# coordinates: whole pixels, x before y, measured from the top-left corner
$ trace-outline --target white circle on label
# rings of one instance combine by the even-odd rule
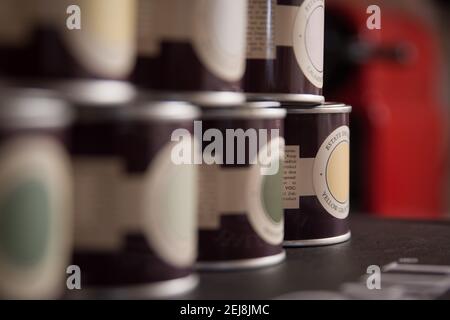
[[[282,200],[282,182],[284,154],[284,139],[280,137],[272,140],[262,148],[257,155],[256,164],[251,166],[247,195],[247,204],[249,221],[256,233],[266,242],[273,245],[279,245],[283,240],[284,222]]]
[[[1,147],[0,155],[0,223],[6,223],[9,231],[13,230],[9,236],[3,233],[0,238],[0,292],[10,297],[18,299],[33,299],[37,297],[48,299],[57,298],[63,288],[65,273],[69,260],[72,240],[71,231],[71,218],[72,198],[69,160],[63,148],[56,142],[45,137],[15,138]]]
[[[192,164],[185,164],[177,165],[172,162],[171,153],[177,143],[172,142],[161,149],[152,162],[146,174],[146,181],[144,185],[143,205],[140,211],[144,225],[144,230],[150,246],[154,249],[156,254],[168,264],[178,267],[189,267],[194,263],[197,252],[197,222],[196,211],[197,207],[196,166]],[[189,138],[193,144],[191,136],[185,136],[181,143],[186,143]]]
[[[341,219],[345,219],[349,213],[349,179],[350,175],[349,171],[350,161],[350,132],[348,126],[341,126],[332,132],[322,144],[315,158],[313,172],[313,181],[315,193],[319,201],[327,212],[336,218]]]
[[[317,72],[323,72],[323,66],[324,44],[324,37],[317,36],[320,34],[324,34],[324,8],[320,6],[316,7],[309,17],[306,28],[306,48],[308,56],[312,64]]]
[[[324,0],[306,0],[299,8],[295,22],[293,34],[293,44],[295,56],[299,65],[305,76],[312,84],[319,88],[323,88],[323,70],[324,48]]]
[[[243,0],[197,0],[193,18],[194,22],[193,43],[200,60],[204,63],[207,69],[216,76],[226,81],[238,81],[243,76],[245,69],[246,39],[247,13],[247,1]]]

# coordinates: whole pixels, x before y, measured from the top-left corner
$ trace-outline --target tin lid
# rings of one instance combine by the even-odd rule
[[[70,81],[63,81],[52,85],[52,87],[60,91],[72,104],[79,105],[123,105],[133,100],[136,96],[136,91],[134,86],[126,82],[105,80],[74,80]]]
[[[284,118],[286,115],[286,110],[280,107],[280,103],[275,101],[250,101],[242,103],[229,105],[221,107],[216,107],[212,108],[209,106],[202,106],[202,118],[206,119],[217,118],[248,118],[252,119],[259,118],[266,118],[270,119],[277,118]]]
[[[239,92],[215,91],[215,92],[208,91],[204,92],[169,92],[153,92],[152,94],[156,99],[160,100],[183,101],[191,103],[195,105],[202,106],[218,107],[225,106],[238,105],[246,101],[246,98],[244,94]]]
[[[11,87],[0,88],[0,127],[5,128],[48,128],[63,127],[68,125],[72,121],[73,115],[69,106],[57,93],[50,90],[43,89]]]
[[[142,98],[133,105],[133,107],[126,110],[126,115],[127,119],[136,120],[192,120],[197,118],[200,116],[200,112],[198,108],[188,102],[152,100],[152,96],[148,96],[146,99]]]
[[[301,94],[279,93],[246,93],[247,99],[252,101],[259,100],[272,100],[279,101],[283,103],[293,103],[308,106],[316,105],[321,104],[325,102],[325,97],[320,95],[306,94]]]
[[[311,107],[307,107],[303,105],[291,104],[282,104],[286,108],[288,114],[315,114],[338,113],[349,113],[352,111],[352,107],[348,105],[341,103],[337,103],[329,102],[322,105],[318,105]]]
[[[52,84],[52,88],[58,89],[68,101],[74,109],[77,122],[99,122],[115,120],[123,118],[124,109],[130,107],[130,103],[136,98],[136,92],[135,87],[125,82],[115,81],[91,80],[73,80],[71,81],[64,81]]]

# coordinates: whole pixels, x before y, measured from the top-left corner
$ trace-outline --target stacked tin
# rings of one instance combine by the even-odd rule
[[[349,115],[351,107],[337,103],[325,103],[322,94],[323,78],[324,16],[324,0],[249,0],[249,13],[247,59],[247,68],[245,76],[244,87],[252,100],[277,100],[287,111],[287,116],[284,122],[285,136],[285,156],[283,180],[283,203],[285,223],[284,246],[289,247],[324,245],[342,242],[351,238],[347,218],[349,211]]]
[[[6,98],[1,97],[0,124],[0,194],[10,194],[6,187],[25,180],[17,175],[49,170],[47,163],[55,164],[47,185],[47,197],[29,195],[30,203],[42,203],[44,218],[36,225],[25,207],[14,205],[15,195],[0,210],[0,228],[9,228],[14,223],[9,212],[22,212],[21,221],[29,228],[15,237],[0,236],[0,296],[53,298],[62,296],[65,282],[61,280],[66,270],[81,270],[80,277],[66,293],[68,297],[121,298],[157,298],[178,295],[196,287],[199,270],[235,270],[269,266],[282,262],[286,256],[283,246],[300,246],[338,243],[350,237],[348,226],[349,113],[351,108],[345,105],[324,103],[322,93],[324,0],[72,0],[1,1],[0,22],[9,27],[0,28],[0,71]],[[30,170],[22,170],[21,162],[8,160],[17,150],[37,153],[29,161]],[[29,257],[33,245],[40,245],[47,255]],[[22,288],[21,276],[35,284],[34,291]],[[83,14],[82,22],[77,21],[77,13]],[[41,232],[39,240],[29,236]],[[22,260],[26,269],[16,268]]]
[[[66,268],[70,261],[72,238],[71,234],[72,220],[72,192],[70,162],[67,152],[67,133],[72,117],[68,104],[53,93],[46,90],[23,88],[9,89],[0,87],[0,297],[16,299],[33,299],[37,297],[47,299],[58,297],[62,295]]]
[[[274,149],[272,161],[279,163],[282,152],[283,122],[285,112],[276,101],[246,102],[245,87],[248,0],[202,0],[186,1],[182,0],[152,1],[139,1],[139,15],[138,58],[133,80],[140,88],[156,91],[161,97],[190,102],[200,107],[201,115],[194,132],[199,147],[197,151],[200,159],[197,163],[199,171],[198,189],[198,257],[197,270],[227,270],[260,267],[278,263],[286,257],[282,247],[283,235],[283,214],[281,204],[281,176],[276,172],[270,175],[264,175],[259,160],[262,154]],[[268,136],[260,137],[262,132],[270,132]],[[270,136],[272,130],[277,132],[276,136]]]
[[[199,252],[198,267],[203,270],[228,270],[252,268],[272,265],[281,262],[286,257],[282,247],[283,235],[283,215],[281,193],[282,177],[280,167],[283,161],[283,121],[287,112],[280,107],[279,103],[271,101],[260,101],[258,102],[248,102],[218,107],[212,104],[202,104],[202,123],[204,132],[202,148],[204,162],[200,165],[199,196]],[[214,142],[221,136],[225,137],[222,150],[216,150],[212,155],[209,151],[211,147],[209,133],[217,133]]]
[[[288,103],[299,103],[309,105],[320,104],[325,100],[322,95],[323,79],[324,13],[324,0],[249,0],[248,22],[247,65],[244,84],[244,90],[257,99],[263,98],[272,99]]]
[[[193,128],[193,119],[198,117],[198,109],[187,103],[164,100],[158,101],[143,94],[138,94],[133,86],[124,82],[96,81],[90,84],[84,81],[65,84],[60,89],[72,103],[75,113],[75,121],[71,133],[71,153],[74,176],[74,248],[73,263],[83,271],[83,283],[85,287],[80,293],[80,298],[157,298],[181,293],[194,287],[199,279],[191,273],[196,256],[196,167],[192,165],[175,165],[171,160],[171,153],[177,144],[171,140],[171,132],[182,128],[185,132],[185,139],[190,139]]]

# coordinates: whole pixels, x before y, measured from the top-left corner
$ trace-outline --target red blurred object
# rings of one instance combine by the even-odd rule
[[[353,105],[353,123],[357,121],[362,140],[355,146],[361,154],[358,161],[364,161],[356,173],[361,184],[363,198],[361,209],[383,216],[417,218],[436,218],[444,214],[445,206],[444,186],[446,179],[446,160],[448,137],[445,109],[439,102],[439,90],[442,86],[441,81],[441,72],[444,68],[441,58],[437,39],[429,26],[419,19],[382,7],[382,20],[381,30],[369,30],[366,26],[367,15],[365,7],[352,4],[338,5],[329,7],[327,13],[341,15],[355,30],[355,43],[359,43],[355,50],[367,49],[366,61],[360,63],[357,71],[336,90],[331,98]]]

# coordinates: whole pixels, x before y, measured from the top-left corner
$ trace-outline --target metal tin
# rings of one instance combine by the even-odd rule
[[[247,61],[244,79],[244,90],[259,98],[287,102],[297,102],[307,104],[318,104],[325,101],[322,95],[323,79],[324,14],[324,0],[249,0],[248,13],[247,44]]]
[[[67,153],[65,135],[71,119],[70,108],[53,92],[35,89],[11,88],[0,88],[0,297],[8,299],[53,299],[62,297],[66,278],[66,269],[70,261],[71,243],[72,199],[70,163]]]
[[[281,198],[281,189],[282,171],[280,167],[284,143],[283,136],[283,122],[286,112],[275,102],[254,102],[219,108],[215,106],[202,106],[202,122],[200,128],[196,126],[194,130],[197,138],[202,140],[202,162],[200,166],[199,199],[199,251],[198,268],[205,270],[222,270],[243,269],[268,266],[281,262],[286,256],[282,248],[283,234],[283,218]],[[238,130],[249,136],[239,144]],[[218,149],[211,150],[211,138]],[[236,138],[230,138],[232,134],[236,134]],[[267,172],[269,165],[272,172]]]
[[[192,273],[192,267],[196,257],[196,208],[195,167],[191,165],[177,165],[172,162],[171,155],[178,142],[171,142],[171,136],[177,129],[182,131],[183,141],[189,141],[194,119],[198,116],[197,108],[186,103],[163,101],[153,101],[150,96],[129,100],[129,85],[123,84],[122,91],[125,95],[105,104],[100,97],[98,103],[85,98],[72,102],[79,113],[72,134],[72,153],[75,176],[75,247],[74,262],[83,272],[83,284],[87,289],[81,292],[84,297],[131,298],[158,298],[182,293],[194,287],[199,280]],[[106,92],[119,91],[117,83]],[[78,92],[73,97],[80,97],[84,92]],[[95,88],[89,91],[96,92]]]
[[[247,0],[194,0],[190,1],[178,0],[139,0],[138,59],[133,78],[138,85],[147,88],[169,91],[241,91],[242,87],[241,82],[245,68],[245,53],[247,10]]]
[[[349,117],[352,108],[343,104],[328,103],[324,105],[311,108],[307,108],[301,105],[288,105],[288,113],[285,122],[285,139],[286,143],[285,152],[283,197],[285,220],[285,246],[312,246],[333,244],[345,241],[350,238],[350,231],[348,223],[349,205],[349,156],[350,140]]]
[[[126,79],[130,76],[135,64],[136,56],[135,47],[136,29],[135,25],[136,15],[136,0],[1,0],[0,5],[0,73],[10,78],[67,78]]]

